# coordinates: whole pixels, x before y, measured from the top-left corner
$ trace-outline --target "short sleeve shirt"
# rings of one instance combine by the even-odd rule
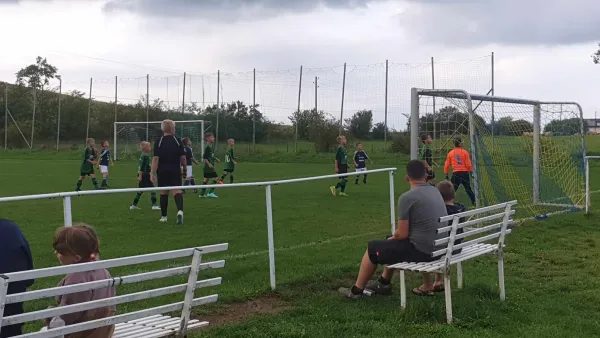
[[[347,152],[346,148],[339,146],[336,153],[336,160],[338,161],[338,165],[344,166],[342,165],[347,165]]]
[[[156,140],[154,147],[154,156],[159,157],[157,172],[181,172],[181,156],[185,155],[183,144],[181,140],[174,136],[170,135],[168,136],[163,136]]]

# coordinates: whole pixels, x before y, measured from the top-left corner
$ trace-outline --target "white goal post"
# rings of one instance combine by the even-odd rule
[[[585,211],[586,215],[589,211],[591,204],[591,196],[592,192],[590,189],[590,165],[589,161],[592,160],[600,160],[600,156],[585,156],[585,186],[586,192]],[[595,191],[593,192],[597,192],[599,191]]]
[[[137,121],[133,122],[114,122],[113,155],[113,160],[136,159],[139,154],[139,144],[143,141],[147,141],[153,144],[155,140],[162,136],[161,125],[162,121],[144,121],[140,122]],[[204,120],[181,120],[175,121],[176,132],[176,136],[182,138],[189,137],[193,145],[196,145],[196,152],[196,157],[201,157],[204,147],[204,133],[206,124]],[[198,144],[201,148],[197,148]]]
[[[513,200],[519,200],[518,218],[544,218],[553,213],[582,209],[585,203],[585,132],[582,108],[577,102],[552,102],[474,94],[458,89],[423,89],[413,88],[411,92],[411,115],[410,119],[411,159],[417,159],[422,145],[421,137],[429,135],[433,140],[430,146],[434,161],[443,168],[448,152],[454,147],[453,140],[459,136],[465,148],[469,151],[473,168],[472,185],[476,206],[483,207]],[[443,173],[437,167],[437,176],[442,177]],[[461,202],[465,202],[466,196],[461,196]]]

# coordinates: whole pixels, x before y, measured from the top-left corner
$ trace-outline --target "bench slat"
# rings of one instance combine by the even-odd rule
[[[462,228],[481,223],[503,218],[505,215],[504,211],[501,213],[495,214],[475,219],[468,220],[464,222],[459,223],[457,227],[457,229],[458,229]],[[452,227],[451,225],[443,227],[442,227],[437,230],[438,235],[439,234],[449,232],[451,231]],[[516,212],[515,210],[511,210],[509,214],[511,216],[515,214]]]
[[[492,234],[480,237],[474,239],[454,246],[452,250],[455,250],[463,248],[479,243],[483,242],[500,237],[501,236],[501,232],[497,232]],[[432,256],[439,256],[443,255],[447,253],[447,248],[445,248],[433,252]],[[506,234],[510,234],[512,231],[508,228],[505,233]]]
[[[492,231],[501,228],[504,222],[497,223],[480,228],[474,228],[464,232],[460,234],[456,234],[455,240],[463,239],[474,235]],[[434,243],[435,246],[438,246],[449,243],[449,237],[444,237],[444,238],[436,240]],[[511,218],[508,223],[512,222]]]
[[[419,271],[423,271],[427,272],[433,269],[439,269],[444,266],[445,262],[444,255],[442,258],[431,262],[418,263],[410,262],[403,262],[387,266],[388,268],[395,269],[412,270]],[[493,251],[497,249],[497,245],[489,244],[476,244],[471,246],[464,249],[461,253],[452,256],[451,265],[459,262],[479,255],[483,252]]]
[[[517,200],[512,200],[514,201],[506,202],[490,206],[480,208],[466,211],[464,212],[446,216],[439,218],[439,222],[447,222],[452,220],[457,214],[460,218],[485,213],[501,209],[506,208],[507,204],[512,206],[517,204]]]

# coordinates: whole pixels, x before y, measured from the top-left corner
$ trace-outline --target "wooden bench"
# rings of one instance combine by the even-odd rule
[[[451,273],[450,266],[457,265],[457,285],[460,290],[463,286],[463,279],[462,262],[487,254],[496,254],[498,259],[498,272],[500,295],[500,300],[505,301],[504,268],[504,239],[511,231],[508,227],[512,222],[511,216],[516,212],[512,208],[518,201],[511,201],[439,218],[440,223],[450,222],[448,226],[444,226],[438,229],[438,239],[434,243],[436,248],[442,248],[433,252],[432,256],[440,258],[433,261],[420,263],[410,262],[404,262],[391,265],[387,268],[400,270],[401,308],[406,309],[406,298],[405,271],[411,271],[443,274],[444,282],[447,323],[452,323],[451,282]],[[464,239],[463,243],[457,244],[456,240]],[[453,254],[457,249],[461,249],[461,253]],[[465,230],[462,234],[457,233],[459,229]],[[486,243],[493,240],[495,243]]]
[[[46,268],[0,275],[0,330],[5,326],[22,323],[37,321],[67,314],[111,306],[179,293],[184,293],[183,301],[76,324],[51,329],[41,332],[26,333],[17,337],[47,338],[60,336],[106,326],[115,325],[114,338],[151,338],[175,336],[185,336],[188,330],[199,328],[208,325],[207,321],[189,320],[192,307],[215,302],[219,299],[217,294],[196,298],[193,292],[197,289],[221,284],[221,277],[198,280],[198,273],[203,270],[225,267],[225,260],[202,262],[203,255],[228,250],[228,243],[214,245],[171,251],[71,265]],[[18,303],[86,291],[183,275],[188,275],[187,283],[152,289],[134,293],[118,295],[114,297],[36,311],[10,316],[3,317],[5,304]],[[65,275],[69,273],[106,269],[182,258],[191,257],[191,264],[177,267],[164,269],[84,283],[59,287],[53,287],[16,294],[7,295],[8,285],[13,282]],[[169,317],[161,314],[181,311],[181,317]]]

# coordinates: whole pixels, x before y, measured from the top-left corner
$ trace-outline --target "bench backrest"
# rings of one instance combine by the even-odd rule
[[[447,222],[448,226],[443,226],[438,229],[438,237],[442,237],[434,242],[436,248],[442,248],[433,252],[434,257],[445,256],[446,266],[449,266],[454,252],[459,249],[463,249],[461,253],[465,259],[479,255],[482,251],[474,250],[479,244],[497,239],[498,250],[502,250],[504,243],[505,236],[512,231],[507,226],[513,222],[511,218],[514,213],[513,206],[517,204],[517,200],[506,202],[491,206],[480,208],[442,217],[438,221],[443,224]]]
[[[61,315],[79,312],[178,293],[185,293],[183,301],[147,309],[90,321],[23,335],[18,337],[31,337],[42,338],[59,336],[117,324],[163,313],[181,311],[181,320],[177,333],[182,336],[186,334],[192,306],[217,302],[219,296],[215,294],[194,299],[194,289],[221,284],[221,277],[198,280],[198,271],[224,267],[225,260],[202,262],[203,255],[228,250],[228,243],[156,253],[63,266],[31,270],[0,275],[0,330],[5,326],[52,318]],[[81,292],[182,275],[188,275],[187,283],[154,289],[71,305],[52,308],[4,317],[3,314],[5,305]],[[10,283],[55,276],[61,276],[70,273],[89,271],[142,264],[187,257],[192,257],[191,264],[183,266],[124,276],[84,283],[43,289],[8,295],[7,290]]]

